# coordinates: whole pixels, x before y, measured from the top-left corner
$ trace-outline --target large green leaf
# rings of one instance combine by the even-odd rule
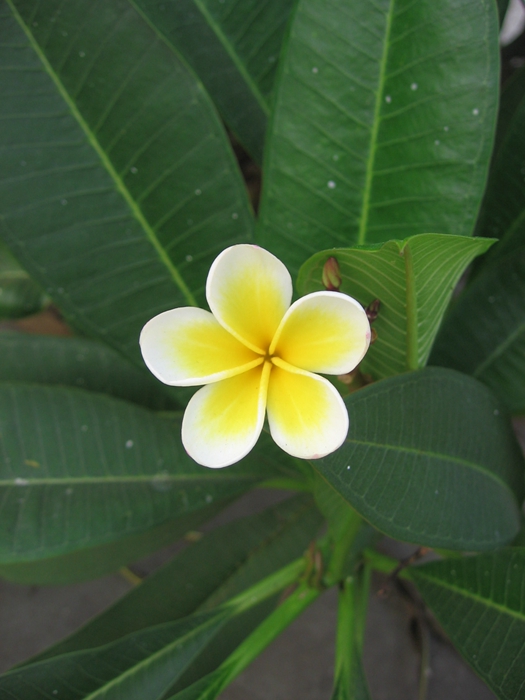
[[[470,235],[483,191],[493,138],[498,92],[498,17],[493,0],[363,0],[359,3],[342,0],[300,0],[276,89],[275,112],[267,143],[266,168],[258,240],[295,269],[309,256],[321,248],[376,242],[426,232]]]
[[[407,573],[416,584],[423,597],[454,644],[473,668],[492,689],[500,700],[522,700],[525,696],[524,672],[525,664],[525,594],[523,583],[525,576],[525,548],[514,548],[495,553],[431,563],[410,569]]]
[[[79,650],[101,646],[133,632],[161,623],[176,620],[203,609],[208,610],[242,591],[302,554],[321,523],[321,517],[314,507],[310,497],[297,496],[258,514],[234,521],[211,531],[199,541],[188,547],[162,568],[150,576],[116,603],[63,641],[39,655],[38,660]]]
[[[497,245],[447,317],[438,336],[430,358],[430,363],[454,368],[478,378],[492,389],[513,413],[525,413],[525,209],[523,215],[501,243]]]
[[[164,37],[180,51],[199,76],[226,122],[247,150],[260,162],[262,157],[269,103],[283,36],[294,0],[195,0],[135,0],[136,3]]]
[[[427,368],[419,371],[384,380],[352,394],[346,401],[350,418],[350,429],[346,441],[338,451],[320,460],[313,461],[312,466],[344,496],[364,518],[381,531],[396,538],[430,546],[464,550],[482,550],[496,547],[511,540],[517,533],[520,523],[516,500],[522,500],[524,460],[501,404],[488,389],[474,379],[453,371],[439,368]]]
[[[138,337],[142,325],[156,313],[175,306],[204,302],[205,278],[214,256],[229,244],[250,238],[254,220],[238,168],[217,113],[194,76],[127,0],[81,0],[65,4],[55,0],[2,0],[0,4],[0,108],[2,157],[0,163],[0,232],[21,262],[66,313],[69,319],[87,334],[101,338],[134,359],[139,360]]]
[[[143,405],[154,410],[168,410],[178,406],[174,396],[170,400],[171,389],[160,383],[148,372],[141,371],[105,345],[84,339],[32,335],[6,332],[0,334],[0,381],[22,381],[48,385],[55,384],[70,386],[107,394]]]
[[[105,544],[123,537],[139,533],[217,501],[238,495],[265,476],[270,476],[280,455],[269,439],[263,438],[254,452],[238,465],[222,470],[210,470],[197,465],[184,451],[180,437],[180,421],[160,418],[150,411],[120,400],[77,389],[5,383],[0,385],[0,562],[9,563],[59,556],[75,550]]]
[[[50,301],[43,291],[20,266],[1,242],[0,244],[0,319],[11,318],[18,318],[38,312]]]
[[[324,251],[313,256],[301,268],[298,280],[299,293],[304,294],[323,289],[322,276],[323,267],[330,256],[336,258],[341,272],[341,291],[354,297],[365,307],[376,298],[381,302],[379,315],[374,325],[378,338],[368,351],[361,368],[375,379],[398,374],[409,369],[416,369],[426,364],[434,339],[454,288],[466,266],[478,255],[486,251],[493,241],[440,234],[422,234],[399,241],[390,241],[382,245]]]

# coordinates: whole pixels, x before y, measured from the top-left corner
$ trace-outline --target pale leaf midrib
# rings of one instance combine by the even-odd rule
[[[465,589],[427,573],[419,574],[413,577],[417,582],[418,575],[435,585],[448,590],[463,597],[484,605],[489,608],[496,610],[525,623],[525,614],[507,607],[490,599],[482,597],[481,595]]]
[[[361,440],[354,438],[347,438],[344,444],[351,445],[359,445],[369,447],[373,449],[380,449],[393,452],[413,454],[418,456],[455,464],[467,467],[487,478],[492,480],[505,490],[509,492],[514,499],[514,494],[509,486],[501,477],[482,465],[477,464],[466,459],[452,455],[443,454],[426,449],[421,449],[399,445],[387,444],[365,440]]]
[[[373,171],[375,160],[380,122],[380,116],[382,101],[383,91],[385,83],[386,70],[392,25],[394,0],[390,0],[390,6],[386,18],[386,23],[384,41],[384,49],[379,68],[378,84],[374,108],[374,118],[371,131],[369,152],[367,162],[366,175],[357,244],[364,244],[366,240],[367,229],[370,206],[372,184],[374,173]]]
[[[226,52],[236,67],[243,79],[250,89],[264,114],[268,117],[270,112],[268,104],[246,68],[243,62],[233,48],[230,41],[226,37],[221,28],[211,15],[201,0],[192,0],[220,42]]]
[[[52,80],[62,98],[68,106],[71,113],[84,133],[88,141],[97,154],[114,183],[116,188],[127,203],[132,213],[141,226],[148,239],[176,285],[185,298],[186,302],[192,306],[198,306],[195,298],[157,238],[155,231],[151,227],[120,177],[89,126],[68,93],[65,87],[48,60],[13,3],[13,0],[6,0],[16,20],[26,36],[30,44],[44,67],[46,72]]]

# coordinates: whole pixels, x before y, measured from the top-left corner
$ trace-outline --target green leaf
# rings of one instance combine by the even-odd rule
[[[258,448],[240,464],[224,470],[210,470],[197,465],[184,451],[180,437],[180,421],[164,419],[131,403],[78,389],[5,383],[0,385],[0,563],[11,563],[59,556],[75,550],[106,544],[126,536],[134,535],[223,499],[229,499],[251,487],[260,479],[272,475],[280,456],[268,437],[260,441]]]
[[[477,221],[476,232],[479,235],[501,238],[525,216],[525,69],[521,69],[513,78],[503,93],[496,143],[497,149],[491,165],[486,191]]]
[[[158,411],[173,409],[181,404],[176,402],[174,390],[160,383],[148,372],[140,370],[105,345],[84,339],[34,335],[4,332],[0,334],[0,381],[17,381],[51,385],[56,384],[80,388],[109,395],[146,406]]]
[[[483,193],[492,145],[498,98],[498,19],[494,0],[419,0],[366,0],[350,3],[346,0],[299,0],[276,89],[274,116],[267,142],[266,167],[258,239],[295,271],[310,255],[322,248],[374,242],[426,232],[469,235]]]
[[[525,413],[525,210],[523,215],[501,243],[496,246],[446,318],[438,336],[429,363],[453,368],[474,376],[492,389],[513,413]]]
[[[525,665],[525,594],[523,583],[525,576],[525,548],[515,548],[489,554],[431,563],[411,568],[406,572],[416,584],[422,596],[456,647],[473,668],[495,693],[500,700],[522,700],[525,696],[525,687],[523,681],[523,669]]]
[[[54,0],[3,0],[0,6],[0,105],[2,158],[0,162],[0,232],[29,273],[42,284],[71,321],[86,334],[100,338],[139,363],[138,337],[141,327],[151,316],[172,307],[204,302],[205,277],[214,258],[225,246],[250,239],[254,221],[238,166],[216,111],[192,73],[127,0],[80,0],[62,6]]]
[[[474,258],[487,250],[493,241],[440,234],[422,234],[399,241],[390,241],[382,245],[324,251],[310,258],[301,268],[298,280],[298,290],[303,294],[324,289],[322,282],[322,268],[329,257],[335,257],[341,270],[341,291],[357,299],[365,307],[375,299],[379,299],[381,303],[379,315],[373,326],[377,333],[377,339],[370,348],[361,365],[363,371],[378,379],[421,367],[426,364],[433,342],[455,286],[465,268]]]
[[[516,500],[522,500],[524,464],[523,456],[499,401],[479,382],[459,373],[439,368],[426,369],[381,381],[352,394],[346,401],[350,419],[349,435],[341,448],[330,456],[312,462],[312,466],[365,518],[375,527],[392,537],[428,546],[471,551],[493,548],[511,540],[517,533],[520,523]]]
[[[8,251],[4,245],[0,243],[0,319],[20,318],[41,311],[50,300],[41,289],[20,266]]]
[[[101,546],[82,549],[61,556],[33,561],[0,565],[0,577],[18,583],[28,585],[62,585],[92,579],[109,574],[178,540],[189,531],[194,529],[217,514],[228,504],[228,500],[221,500],[198,510],[174,519],[141,533],[122,538]]]
[[[161,569],[150,576],[112,606],[67,638],[38,656],[37,660],[106,644],[133,632],[164,622],[174,621],[200,610],[208,610],[249,587],[301,555],[321,524],[321,517],[313,506],[310,498],[301,495],[279,504],[261,513],[228,523],[208,533],[199,541],[185,549]]]
[[[233,0],[218,2],[214,0],[179,0],[168,2],[156,0],[134,0],[161,34],[179,50],[198,75],[226,122],[246,149],[257,161],[261,163],[269,104],[282,41],[294,0]]]
[[[208,641],[218,632],[226,617],[225,610],[220,610],[201,614],[172,623],[157,626],[129,636],[111,645],[91,650],[66,655],[15,670],[0,677],[0,697],[16,700],[43,700],[57,696],[63,700],[80,700],[86,698],[93,700],[117,700],[124,697],[128,700],[159,700],[175,678],[179,677]]]

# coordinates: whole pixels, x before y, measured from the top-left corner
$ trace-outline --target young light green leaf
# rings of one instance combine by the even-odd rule
[[[520,521],[517,501],[522,502],[524,459],[500,402],[479,382],[459,373],[439,368],[427,368],[419,371],[384,380],[352,394],[346,401],[350,419],[350,428],[347,440],[337,452],[310,463],[365,518],[378,529],[392,537],[428,546],[473,551],[493,548],[510,541],[518,532]]]
[[[6,383],[0,385],[0,560],[4,564],[59,556],[75,550],[97,546],[139,533],[220,500],[232,498],[274,473],[276,448],[272,451],[271,440],[263,441],[247,460],[227,470],[210,470],[202,468],[190,459],[183,448],[180,436],[180,420],[164,419],[136,405],[91,392],[68,388]]]
[[[525,209],[523,215],[500,243],[493,250],[446,318],[438,336],[430,358],[430,363],[453,368],[475,377],[490,387],[514,414],[525,413]]]
[[[494,553],[430,563],[409,569],[406,574],[413,580],[424,599],[454,644],[466,660],[501,700],[523,700],[525,693],[523,670],[525,663],[525,594],[523,583],[525,576],[525,548],[513,548]]]
[[[0,381],[18,381],[49,385],[59,385],[75,387],[106,394],[142,405],[154,410],[165,411],[180,407],[176,397],[176,390],[160,383],[148,372],[140,370],[105,345],[85,339],[44,336],[5,332],[0,334]]]
[[[295,270],[319,248],[376,242],[427,231],[469,236],[483,192],[492,144],[498,97],[498,17],[493,0],[419,0],[366,0],[350,3],[345,0],[299,0],[276,88],[274,116],[267,141],[265,159],[266,170],[257,239]]]
[[[226,122],[246,149],[257,161],[261,162],[270,99],[282,41],[294,0],[231,0],[227,2],[214,0],[178,0],[174,2],[160,2],[156,0],[134,0],[158,31],[181,52],[200,78]]]
[[[80,0],[59,7],[53,0],[4,0],[0,8],[0,47],[3,63],[0,75],[1,160],[0,165],[0,233],[34,279],[41,283],[68,317],[84,333],[104,340],[132,359],[141,362],[138,344],[139,329],[154,315],[169,308],[203,302],[206,275],[215,256],[228,245],[250,239],[254,219],[238,167],[218,115],[194,75],[127,0]]]
[[[208,610],[225,602],[302,554],[320,526],[322,521],[310,498],[300,495],[279,504],[261,513],[228,523],[208,533],[199,541],[188,547],[162,568],[144,580],[140,586],[132,590],[110,608],[69,637],[38,656],[37,660],[103,645],[131,633],[163,622],[174,621],[200,610]]]
[[[20,318],[41,311],[50,300],[43,291],[20,266],[2,243],[0,243],[0,319]]]
[[[323,289],[322,276],[323,267],[329,257],[335,257],[339,266],[342,281],[340,291],[354,297],[365,307],[377,298],[380,302],[379,314],[373,326],[378,338],[370,348],[361,365],[363,372],[369,373],[375,380],[422,367],[426,364],[433,342],[457,281],[468,264],[492,245],[492,240],[440,234],[421,234],[399,241],[390,241],[382,245],[324,251],[310,258],[301,268],[298,280],[299,292],[303,294]]]

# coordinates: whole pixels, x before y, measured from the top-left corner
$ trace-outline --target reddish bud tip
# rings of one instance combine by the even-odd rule
[[[341,277],[339,265],[337,259],[334,257],[330,257],[324,265],[322,275],[322,282],[325,288],[329,291],[339,291],[341,283]]]
[[[376,320],[380,309],[381,303],[379,299],[374,299],[365,309],[369,322],[371,323]]]

